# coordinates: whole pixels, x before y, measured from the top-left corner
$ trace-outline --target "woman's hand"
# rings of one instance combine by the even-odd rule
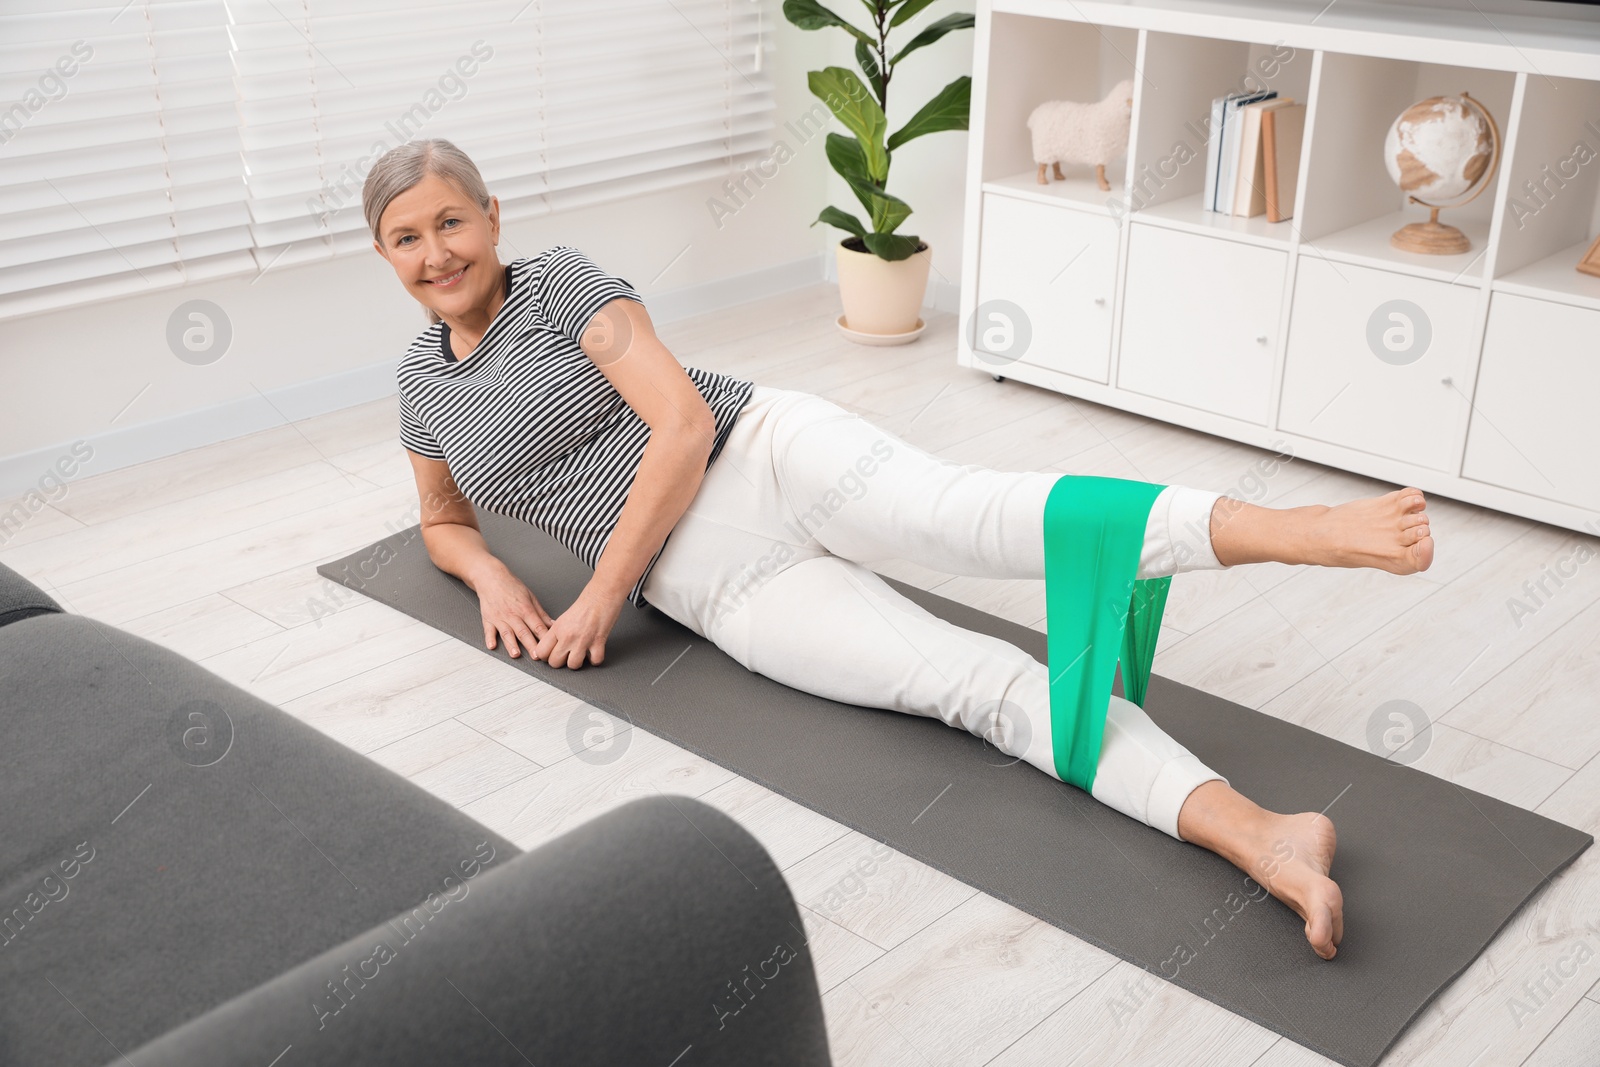
[[[520,654],[519,644],[532,650],[541,638],[549,632],[553,620],[525,584],[503,565],[476,577],[473,585],[479,599],[483,620],[486,647],[492,651],[496,646],[497,638],[503,636],[510,656],[516,659]]]
[[[576,669],[584,665],[585,655],[596,665],[603,663],[605,642],[620,615],[626,596],[618,597],[596,593],[590,585],[584,589],[572,604],[542,635],[533,653],[535,659],[543,659],[552,666]]]

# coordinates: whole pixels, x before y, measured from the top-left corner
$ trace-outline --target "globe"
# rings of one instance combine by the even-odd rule
[[[1401,190],[1423,201],[1452,200],[1469,192],[1485,174],[1494,148],[1488,123],[1459,97],[1436,96],[1409,106],[1392,124],[1385,138],[1384,155],[1389,174]]]
[[[1454,96],[1435,96],[1409,106],[1391,125],[1385,138],[1384,158],[1390,177],[1412,202],[1431,208],[1429,221],[1410,223],[1391,235],[1391,246],[1410,253],[1447,255],[1468,252],[1472,243],[1460,229],[1438,221],[1440,207],[1460,206],[1472,200],[1488,186],[1498,164],[1500,143],[1498,127],[1487,110],[1464,92]]]

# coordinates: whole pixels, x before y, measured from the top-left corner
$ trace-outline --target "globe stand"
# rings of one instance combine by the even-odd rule
[[[1481,114],[1489,127],[1492,138],[1490,160],[1485,173],[1475,184],[1470,195],[1454,204],[1434,205],[1413,196],[1408,196],[1409,202],[1431,208],[1429,221],[1409,223],[1393,233],[1390,239],[1391,246],[1405,252],[1434,255],[1447,255],[1464,253],[1472,248],[1470,239],[1459,228],[1437,221],[1441,207],[1459,207],[1469,203],[1492,183],[1501,153],[1500,134],[1497,124],[1487,108],[1463,91],[1458,96]]]
[[[1439,206],[1423,204],[1430,207],[1430,219],[1426,222],[1416,222],[1408,224],[1391,235],[1390,242],[1393,247],[1403,251],[1420,254],[1447,255],[1463,253],[1471,249],[1471,241],[1459,228],[1438,221]],[[1423,203],[1412,196],[1412,202]]]

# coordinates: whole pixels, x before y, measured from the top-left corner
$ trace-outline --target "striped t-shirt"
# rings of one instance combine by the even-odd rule
[[[579,338],[600,307],[619,296],[644,302],[626,280],[606,274],[574,247],[558,245],[537,256],[515,260],[505,266],[507,297],[478,345],[466,359],[454,358],[447,323],[434,323],[414,340],[397,369],[401,443],[417,455],[445,461],[457,485],[469,501],[486,510],[529,522],[563,544],[591,568],[596,566],[622,511],[651,431],[580,346]],[[755,383],[687,366],[683,368],[713,412],[716,430],[707,468],[716,460]],[[627,598],[637,609],[647,605],[641,590],[661,553],[658,549]]]

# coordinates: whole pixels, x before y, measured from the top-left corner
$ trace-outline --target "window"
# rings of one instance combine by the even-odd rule
[[[370,239],[361,210],[361,183],[382,151],[419,137],[447,137],[471,155],[510,221],[728,175],[771,151],[773,94],[767,73],[771,0],[210,0],[7,0],[0,26],[0,239],[0,318],[369,250]]]

